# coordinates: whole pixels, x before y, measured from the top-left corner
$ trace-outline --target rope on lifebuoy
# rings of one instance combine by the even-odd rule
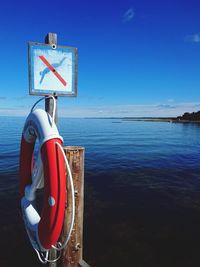
[[[62,245],[60,242],[51,244],[51,247],[60,252],[58,258],[51,260],[49,258],[49,248],[45,248],[40,242],[38,231],[38,227],[41,220],[39,215],[32,204],[35,199],[35,192],[39,187],[38,186],[42,184],[41,182],[44,172],[40,167],[39,175],[37,172],[37,165],[36,168],[36,173],[35,178],[31,170],[28,172],[30,177],[30,178],[22,178],[26,181],[20,181],[20,194],[22,198],[21,202],[22,208],[22,212],[25,225],[29,238],[33,247],[37,254],[39,261],[44,264],[48,262],[56,262],[60,258],[62,249],[67,246],[69,240],[72,232],[74,223],[75,215],[75,198],[73,180],[71,170],[67,158],[61,145],[62,143],[62,137],[60,137],[54,122],[56,106],[56,102],[54,96],[48,96],[48,98],[52,98],[54,103],[53,112],[52,117],[44,111],[36,109],[35,108],[38,103],[46,98],[46,97],[41,98],[34,104],[28,117],[24,129],[22,139],[21,148],[23,152],[23,141],[27,152],[30,147],[31,149],[29,159],[32,154],[34,149],[34,143],[37,136],[39,136],[40,148],[45,144],[52,140],[53,142],[60,151],[62,155],[64,160],[63,164],[66,166],[68,174],[72,200],[71,201],[72,205],[71,222],[68,233]],[[55,203],[54,198],[50,195],[48,199],[49,205],[53,207]],[[39,121],[46,117],[50,116],[51,120],[47,119],[47,122],[43,122],[38,125]],[[33,219],[33,223],[31,225],[27,220],[31,219]],[[32,217],[27,217],[28,211]],[[30,159],[27,161],[25,158],[25,162],[29,162],[30,167]],[[36,160],[38,161],[40,165],[40,158]],[[21,169],[21,158],[20,160],[20,171]],[[60,166],[59,160],[57,163]],[[53,149],[57,152],[56,148]],[[40,119],[40,113],[42,117]],[[34,178],[37,180],[32,180]],[[59,138],[59,142],[57,141]],[[32,181],[30,185],[30,181]]]
[[[57,243],[58,247],[56,246],[52,246],[52,248],[56,249],[58,251],[63,250],[61,249],[65,248],[69,241],[73,228],[75,217],[75,196],[73,180],[71,170],[69,164],[69,163],[62,147],[57,141],[56,143],[59,147],[62,152],[65,162],[69,176],[69,179],[71,191],[71,195],[72,209],[71,218],[71,222],[69,230],[69,232],[66,237],[66,238],[62,245],[60,242]]]

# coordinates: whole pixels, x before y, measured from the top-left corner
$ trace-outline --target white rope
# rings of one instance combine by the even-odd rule
[[[70,239],[74,224],[75,216],[75,198],[74,187],[72,175],[71,171],[67,158],[61,145],[57,142],[56,143],[59,147],[63,155],[67,169],[69,176],[69,181],[71,189],[71,199],[72,207],[71,220],[71,224],[69,229],[69,233],[67,235],[65,240],[63,244],[62,244],[59,242],[56,244],[60,247],[54,246],[52,244],[52,248],[59,251],[66,247],[67,243],[68,245],[69,239]]]
[[[51,247],[58,251],[60,251],[64,248],[65,248],[69,241],[73,229],[75,217],[75,197],[73,180],[71,171],[67,158],[61,145],[57,142],[56,143],[56,144],[60,149],[63,155],[64,159],[67,169],[69,176],[69,181],[71,190],[71,194],[72,198],[71,197],[72,208],[71,219],[71,223],[68,234],[67,235],[63,243],[62,245],[59,241],[55,246],[53,246]],[[48,259],[49,253],[49,251],[47,251],[45,256],[43,256],[36,248],[35,250],[39,259],[41,263],[46,264],[47,262],[51,263],[56,262],[61,256],[61,252],[59,255],[56,259],[52,260]],[[37,104],[43,100],[47,98],[52,98],[53,100],[53,105],[52,124],[55,120],[56,105],[56,101],[54,97],[52,96],[46,96],[48,97],[43,97],[37,101],[36,102],[31,109],[31,111],[32,113],[34,109]]]
[[[59,256],[55,259],[52,260],[48,259],[49,255],[49,251],[43,252],[44,254],[45,252],[46,256],[43,256],[42,252],[38,251],[38,250],[34,248],[34,249],[36,252],[39,260],[42,264],[46,264],[47,262],[49,263],[53,263],[59,260],[61,256],[61,253],[59,253]]]
[[[55,259],[52,260],[48,259],[47,260],[48,263],[53,263],[59,260],[61,256],[61,252],[59,252],[59,256]]]
[[[48,98],[52,98],[53,100],[53,107],[52,122],[56,121],[55,120],[56,106],[56,101],[54,96],[50,95],[48,96],[46,96],[41,98],[37,101],[35,103],[32,107],[31,109],[31,113],[32,113],[36,105],[43,100]]]
[[[48,252],[47,250],[46,255],[44,258],[42,254],[42,258],[38,250],[34,248],[34,249],[36,252],[39,260],[42,264],[46,264],[48,261]]]

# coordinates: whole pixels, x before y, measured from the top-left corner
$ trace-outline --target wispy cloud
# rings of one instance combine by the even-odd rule
[[[155,106],[160,109],[175,109],[178,107],[175,105],[165,104],[162,104]]]
[[[123,19],[121,20],[125,23],[126,23],[132,20],[135,16],[135,12],[133,8],[130,8],[123,14]]]
[[[25,100],[30,99],[30,96],[28,95],[22,95],[24,96],[19,96],[14,98],[14,99],[19,100]]]
[[[58,110],[59,117],[75,117],[73,118],[82,117],[173,117],[181,115],[187,112],[192,112],[200,110],[200,102],[177,103],[173,102],[174,103],[166,103],[144,104],[138,105],[134,104],[130,105],[88,105],[80,106],[75,104],[74,106],[69,109],[64,108],[60,107]],[[19,107],[5,108],[0,108],[0,116],[27,116],[31,109],[23,106],[17,106]]]
[[[198,33],[191,35],[187,35],[184,40],[187,42],[189,42],[200,43],[200,33]]]
[[[90,106],[86,106],[78,107],[68,110],[64,109],[60,109],[59,112],[60,116],[67,117],[122,117],[126,116],[141,117],[173,117],[181,115],[186,112],[191,112],[196,111],[200,109],[200,102],[176,103],[174,102],[173,104],[165,103],[150,104],[136,105],[112,105],[108,106],[106,105]]]
[[[167,100],[167,102],[171,103],[175,101],[175,100],[171,98]]]
[[[26,108],[26,109],[22,107],[16,107],[10,108],[12,107],[8,108],[4,107],[5,108],[0,108],[0,116],[10,116],[14,117],[19,116],[27,116],[29,114],[30,110],[31,109]]]

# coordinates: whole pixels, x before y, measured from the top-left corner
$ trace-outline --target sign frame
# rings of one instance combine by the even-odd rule
[[[77,48],[70,46],[57,45],[53,44],[48,44],[36,42],[33,42],[29,41],[28,44],[28,64],[29,90],[29,94],[32,95],[46,96],[50,95],[63,96],[72,97],[76,97],[77,95],[77,59],[78,57],[77,52]],[[33,83],[33,65],[34,63],[32,57],[32,47],[34,47],[35,46],[40,46],[44,48],[46,47],[52,50],[56,51],[56,49],[67,49],[72,51],[73,57],[73,62],[72,77],[73,75],[72,84],[72,92],[66,92],[57,90],[45,89],[40,89],[34,88]]]

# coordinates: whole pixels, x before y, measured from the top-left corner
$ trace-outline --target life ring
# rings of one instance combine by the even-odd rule
[[[63,224],[66,201],[66,180],[65,163],[61,149],[59,148],[63,141],[62,137],[60,136],[56,126],[51,117],[48,113],[41,109],[36,109],[30,113],[26,120],[22,134],[20,154],[20,194],[22,213],[25,225],[30,241],[35,249],[41,251],[46,251],[56,244],[59,238]],[[43,206],[42,211],[40,216],[36,208],[36,189],[44,187]],[[40,148],[37,159],[33,164],[35,142],[38,137],[38,139]]]

